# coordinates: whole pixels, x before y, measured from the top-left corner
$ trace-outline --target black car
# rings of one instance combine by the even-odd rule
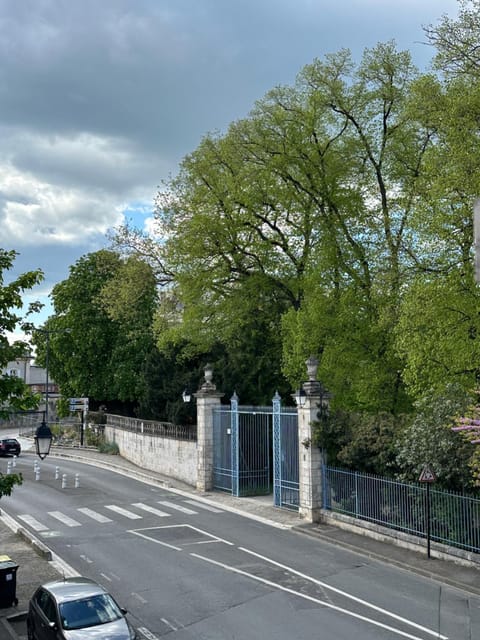
[[[21,446],[18,440],[14,438],[5,438],[0,440],[0,456],[13,455],[20,455],[21,450]]]
[[[120,607],[104,587],[94,581],[84,577],[74,577],[50,582],[38,587],[30,600],[27,617],[27,632],[29,640],[98,640],[102,639],[123,640],[136,640],[136,633],[126,618],[126,611]]]

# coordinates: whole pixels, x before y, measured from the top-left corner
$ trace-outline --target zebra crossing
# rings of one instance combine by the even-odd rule
[[[207,511],[211,513],[223,513],[223,510],[201,502],[186,499],[183,504],[167,500],[161,500],[156,502],[161,508],[140,502],[133,503],[128,507],[112,504],[103,504],[102,511],[85,507],[76,508],[76,512],[87,518],[86,522],[92,520],[100,524],[104,524],[120,521],[124,519],[131,520],[142,520],[147,514],[162,518],[167,518],[179,513],[190,516],[198,515],[202,511]],[[70,528],[81,526],[86,523],[60,511],[46,511],[47,519],[42,522],[28,513],[16,516],[34,531],[43,534],[51,530],[48,518],[52,518],[55,524],[59,523]],[[103,510],[108,510],[109,516],[105,515]]]

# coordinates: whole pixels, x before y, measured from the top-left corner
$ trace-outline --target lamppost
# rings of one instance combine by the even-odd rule
[[[35,446],[37,455],[43,460],[49,453],[53,435],[48,425],[49,399],[49,360],[50,338],[50,334],[53,333],[69,332],[71,329],[48,329],[40,328],[35,330],[46,335],[46,353],[45,364],[46,376],[45,399],[45,410],[43,413],[43,419],[41,424],[37,429],[35,437]]]

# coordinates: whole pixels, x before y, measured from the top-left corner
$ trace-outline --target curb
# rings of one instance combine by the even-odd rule
[[[34,537],[28,531],[21,527],[19,527],[16,532],[19,536],[29,544],[30,544],[36,553],[43,558],[48,561],[52,561],[52,553],[50,549],[43,543]]]
[[[38,555],[48,561],[52,561],[52,552],[44,543],[39,540],[32,534],[18,524],[13,518],[3,511],[0,516],[5,524],[16,534],[29,544]]]

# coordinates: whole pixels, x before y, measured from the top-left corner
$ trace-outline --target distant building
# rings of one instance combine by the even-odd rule
[[[15,376],[21,378],[26,385],[29,386],[32,392],[41,394],[44,398],[43,403],[38,407],[41,411],[45,409],[45,398],[47,391],[47,373],[45,368],[36,365],[31,362],[33,357],[30,353],[22,357],[8,363],[2,370],[2,375],[6,375]],[[49,414],[52,418],[56,413],[55,408],[57,399],[60,397],[58,386],[49,376],[48,384]]]

